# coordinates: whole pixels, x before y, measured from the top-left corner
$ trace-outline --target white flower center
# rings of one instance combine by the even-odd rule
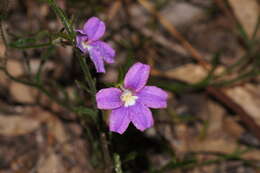
[[[138,97],[133,95],[133,94],[132,92],[128,90],[124,90],[124,91],[121,96],[122,97],[120,97],[123,102],[124,102],[124,106],[126,107],[134,105],[136,103],[136,99],[138,99]]]
[[[82,41],[82,46],[84,49],[88,49],[88,50],[92,48],[92,45],[91,47],[87,41]]]

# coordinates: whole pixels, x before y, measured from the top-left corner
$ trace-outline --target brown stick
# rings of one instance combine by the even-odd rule
[[[198,63],[200,65],[207,70],[208,70],[212,67],[211,66],[208,62],[204,60],[199,51],[194,48],[193,47],[177,30],[170,22],[159,14],[155,9],[151,3],[146,0],[138,0],[140,4],[156,17],[157,17],[159,21],[171,35],[179,41],[180,41],[182,45],[192,56]],[[229,108],[239,115],[241,119],[246,125],[251,132],[260,140],[260,128],[255,122],[253,118],[242,108],[229,97],[220,89],[214,88],[210,86],[209,85],[206,89],[206,90],[209,94],[217,99],[224,104]]]
[[[208,70],[211,68],[211,65],[204,60],[204,59],[198,51],[186,40],[168,20],[160,15],[156,10],[151,3],[146,0],[138,0],[140,4],[144,7],[155,16],[159,19],[160,22],[170,34],[178,40],[179,40],[182,45],[193,57],[201,66]]]
[[[122,5],[122,4],[121,0],[116,0],[112,5],[108,12],[108,19],[107,17],[108,22],[111,22],[114,17],[116,16],[120,9]]]
[[[242,108],[225,94],[222,90],[208,86],[206,89],[206,90],[210,95],[215,97],[218,100],[224,104],[229,108],[234,111],[247,126],[252,133],[260,140],[260,127],[256,124],[254,119],[246,113],[244,109]]]

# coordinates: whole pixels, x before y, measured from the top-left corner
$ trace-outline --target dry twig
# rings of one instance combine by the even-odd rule
[[[177,30],[170,22],[159,14],[155,9],[151,3],[146,0],[138,0],[140,4],[152,14],[156,17],[157,17],[159,21],[170,34],[179,41],[180,41],[182,45],[192,56],[198,63],[200,65],[207,70],[211,70],[211,65],[206,61],[203,58],[199,51],[194,48]],[[214,97],[233,111],[237,114],[238,114],[241,119],[247,126],[250,131],[260,140],[260,133],[259,135],[260,128],[255,122],[253,118],[246,112],[241,107],[241,106],[236,103],[229,97],[220,89],[209,86],[205,89],[209,94],[210,95]]]

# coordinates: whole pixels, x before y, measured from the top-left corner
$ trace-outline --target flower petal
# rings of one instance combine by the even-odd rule
[[[85,32],[83,31],[85,30],[77,29],[76,28],[76,32],[79,34],[87,36]]]
[[[87,40],[87,36],[80,34],[79,33],[76,37],[76,45],[83,53],[87,53],[88,51],[88,49],[83,47],[82,42],[86,40]]]
[[[104,73],[105,71],[104,65],[104,61],[102,57],[98,48],[96,47],[90,46],[92,47],[88,48],[89,53],[90,57],[96,68],[97,72],[99,72]]]
[[[163,90],[162,89],[155,86],[145,86],[144,88],[137,93],[138,98],[139,102],[140,102],[145,105],[151,108],[166,108],[167,106],[167,100],[168,94]]]
[[[99,48],[100,53],[103,59],[108,63],[114,63],[115,50],[108,44],[102,41],[97,41],[95,42]]]
[[[149,76],[150,70],[150,66],[145,64],[140,63],[136,63],[130,68],[126,75],[124,80],[124,84],[125,88],[130,89],[137,92],[144,87],[147,82]]]
[[[128,106],[129,116],[130,114],[129,118],[132,122],[136,128],[142,131],[153,126],[154,122],[152,115],[152,114],[149,108],[140,103],[138,103],[133,106],[129,107]]]
[[[124,133],[128,126],[130,122],[128,115],[128,109],[123,107],[113,110],[112,111],[109,118],[109,127],[110,131],[116,132],[120,134]]]
[[[101,89],[96,95],[97,107],[100,109],[115,109],[120,107],[123,103],[122,103],[120,98],[122,91],[120,89],[116,88],[107,88],[105,89]]]
[[[88,19],[86,23],[85,23],[83,28],[84,32],[85,33],[86,33],[89,38],[89,40],[90,40],[94,41],[100,39],[98,38],[102,37],[105,31],[105,23],[98,18],[96,17],[90,17],[92,18]]]

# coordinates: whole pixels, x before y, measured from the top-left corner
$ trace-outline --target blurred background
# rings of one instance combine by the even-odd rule
[[[123,79],[125,73],[133,63],[139,61],[151,65],[152,69],[149,84],[159,86],[169,92],[168,109],[152,110],[156,125],[142,133],[131,125],[123,135],[108,133],[108,141],[109,153],[117,168],[114,172],[139,173],[153,172],[164,173],[260,173],[260,65],[259,0],[112,0],[56,0],[57,5],[65,12],[74,28],[81,28],[87,19],[93,16],[97,16],[105,21],[107,31],[102,39],[110,43],[116,51],[116,63],[106,67],[107,74],[96,74],[92,62],[86,57],[92,73],[96,79],[98,89],[115,85]],[[103,158],[97,139],[98,131],[83,110],[74,113],[70,108],[74,106],[91,107],[90,97],[82,83],[84,77],[75,56],[75,48],[67,41],[66,33],[63,25],[47,2],[43,0],[0,0],[0,21],[1,25],[0,58],[0,173],[100,173],[109,171],[101,162]],[[104,110],[104,127],[108,131],[106,122],[109,112]]]

